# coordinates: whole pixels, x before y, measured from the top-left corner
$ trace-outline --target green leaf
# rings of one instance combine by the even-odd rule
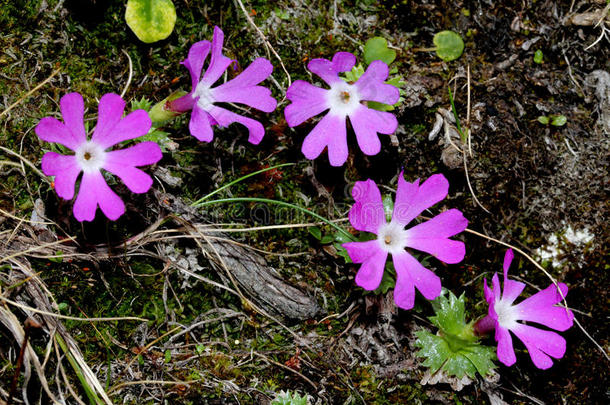
[[[311,227],[307,229],[309,232],[315,239],[320,240],[322,239],[321,231],[319,227]]]
[[[537,118],[538,122],[539,122],[544,125],[548,125],[549,123],[549,117],[545,116],[540,116]]]
[[[144,95],[140,100],[132,100],[131,103],[131,110],[134,111],[140,109],[142,109],[148,112],[152,106],[152,101],[148,100]]]
[[[386,221],[391,221],[394,205],[393,199],[391,195],[387,194],[383,196],[382,200]]]
[[[165,351],[164,356],[164,360],[166,364],[171,362],[171,352],[169,349]]]
[[[128,0],[125,15],[127,24],[138,38],[145,43],[152,43],[167,38],[173,30],[176,20],[176,13],[174,5],[171,0]]]
[[[543,63],[543,54],[542,50],[538,49],[539,50],[536,50],[534,55],[534,59],[533,59],[536,64],[540,64]]]
[[[158,129],[153,126],[149,132],[138,140],[145,141],[151,141],[156,142],[164,153],[171,149],[170,145],[174,142],[168,137],[169,133]]]
[[[565,125],[567,122],[567,117],[563,115],[552,115],[550,116],[551,122],[550,120],[551,125],[559,127]]]
[[[448,62],[457,59],[462,55],[464,48],[464,43],[461,37],[457,33],[450,31],[441,31],[435,35],[433,41],[436,47],[436,52],[439,58]]]
[[[396,52],[388,48],[386,39],[379,37],[375,37],[368,40],[367,41],[364,48],[364,59],[367,64],[369,64],[376,60],[380,60],[389,65],[395,60],[396,56]]]
[[[335,239],[334,235],[325,235],[320,239],[320,243],[323,244],[328,244],[332,243]]]
[[[461,379],[465,374],[474,380],[476,372],[485,377],[494,367],[495,351],[493,347],[480,345],[478,339],[474,334],[472,323],[466,323],[465,308],[465,298],[463,293],[458,299],[451,291],[447,296],[444,289],[440,296],[432,302],[435,316],[429,318],[432,323],[440,329],[436,335],[424,330],[416,332],[417,340],[414,344],[421,349],[415,355],[425,358],[423,364],[430,368],[431,374],[441,369],[449,376],[456,376]]]
[[[343,79],[347,82],[354,82],[358,80],[364,73],[365,72],[364,68],[361,64],[357,64],[359,65],[354,66],[351,71],[344,73],[344,75]]]

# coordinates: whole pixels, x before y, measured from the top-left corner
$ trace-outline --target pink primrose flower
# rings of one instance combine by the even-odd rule
[[[442,213],[427,221],[406,229],[404,228],[423,211],[445,198],[448,193],[449,181],[441,174],[433,175],[419,186],[419,179],[412,183],[405,182],[402,171],[399,177],[395,203],[390,223],[386,221],[381,194],[376,184],[371,180],[357,182],[351,192],[356,202],[349,211],[350,222],[355,229],[372,233],[378,236],[374,240],[362,242],[350,242],[342,245],[348,252],[350,257],[354,263],[362,264],[355,278],[356,284],[367,290],[375,290],[381,282],[388,254],[391,254],[397,277],[394,293],[394,299],[397,306],[404,309],[413,308],[416,288],[429,300],[436,298],[441,292],[441,279],[414,258],[405,248],[411,248],[428,253],[446,263],[459,263],[465,256],[465,247],[464,242],[448,239],[467,228],[468,221],[458,209],[451,209]]]
[[[198,42],[192,45],[189,51],[188,56],[182,63],[189,70],[192,83],[192,88],[191,92],[175,100],[168,102],[167,107],[171,111],[182,112],[192,110],[189,126],[189,132],[200,141],[209,142],[213,140],[213,125],[224,127],[236,122],[245,126],[249,132],[249,142],[256,144],[260,143],[265,132],[261,123],[253,119],[239,115],[215,104],[220,103],[239,103],[266,112],[271,112],[277,107],[277,101],[272,97],[269,89],[258,84],[270,76],[273,68],[270,62],[264,58],[257,58],[239,75],[223,84],[216,87],[212,87],[215,83],[234,61],[222,54],[224,35],[220,28],[215,27],[212,42],[206,40]],[[208,67],[202,72],[204,63],[211,52],[211,57]]]
[[[507,366],[511,366],[516,362],[516,358],[511,335],[509,331],[516,335],[525,345],[535,366],[541,369],[549,369],[554,363],[549,356],[558,359],[564,356],[566,349],[566,340],[555,332],[537,328],[517,321],[524,321],[537,323],[559,331],[564,331],[572,326],[574,317],[572,312],[561,306],[555,306],[567,295],[568,289],[564,283],[558,283],[559,290],[554,284],[515,305],[512,304],[525,288],[524,283],[508,279],[507,275],[508,269],[514,256],[513,250],[509,249],[506,253],[503,266],[504,276],[503,291],[501,291],[497,272],[492,279],[492,289],[489,288],[485,279],[484,286],[485,298],[489,305],[488,315],[476,324],[475,328],[479,333],[495,328],[495,339],[498,343],[497,350],[498,359]]]
[[[360,148],[365,155],[376,155],[382,147],[377,133],[392,134],[397,128],[397,119],[393,114],[368,108],[362,101],[374,101],[387,104],[396,104],[400,95],[397,87],[383,82],[389,75],[388,65],[378,60],[371,63],[364,74],[353,84],[347,83],[339,77],[339,73],[350,71],[356,62],[355,56],[347,52],[337,52],[330,61],[324,59],[314,59],[309,62],[308,69],[320,77],[331,89],[324,89],[298,79],[288,88],[286,97],[293,102],[285,108],[284,112],[287,123],[291,127],[297,126],[312,117],[328,110],[326,114],[306,137],[302,146],[302,151],[306,158],[312,160],[318,157],[327,146],[330,164],[334,166],[342,166],[348,158],[346,118],[349,117]]]
[[[76,179],[83,173],[77,197],[73,207],[74,216],[79,221],[93,221],[98,206],[109,219],[116,220],[125,212],[125,206],[122,200],[110,189],[101,171],[103,169],[119,177],[133,193],[143,193],[148,191],[152,184],[152,177],[136,167],[157,163],[162,157],[161,148],[154,142],[143,142],[121,150],[108,151],[113,146],[124,141],[137,138],[147,133],[151,126],[151,121],[145,110],[135,110],[123,118],[125,103],[119,95],[110,93],[105,95],[99,100],[98,121],[90,140],[87,137],[84,124],[84,104],[82,96],[78,93],[70,93],[63,96],[60,101],[60,107],[64,123],[52,117],[45,117],[36,126],[35,131],[39,138],[47,142],[58,143],[73,151],[74,155],[63,155],[53,152],[47,152],[42,159],[42,172],[48,176],[55,176],[55,190],[60,197],[70,201],[74,196]]]

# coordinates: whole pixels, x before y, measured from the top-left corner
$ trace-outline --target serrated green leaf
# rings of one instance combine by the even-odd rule
[[[465,296],[463,293],[458,299],[450,290],[447,297],[444,293],[444,289],[442,294],[433,301],[431,303],[436,315],[428,318],[432,323],[444,332],[449,334],[460,335],[467,326],[465,319]]]
[[[148,112],[152,106],[152,101],[148,100],[144,95],[140,100],[132,100],[131,103],[131,110],[134,111],[140,109],[142,109]]]
[[[173,30],[176,20],[176,13],[174,5],[171,0],[128,0],[125,15],[127,24],[138,38],[145,43],[152,43],[167,38]]]
[[[540,64],[543,63],[543,54],[542,50],[539,49],[535,51],[534,57],[533,59],[536,64]]]
[[[364,68],[361,64],[357,64],[359,65],[354,66],[351,71],[344,73],[343,79],[347,82],[354,82],[358,80],[364,73],[365,72]]]
[[[145,135],[138,139],[144,141],[149,141],[156,142],[164,153],[169,150],[169,146],[173,141],[168,137],[169,133],[155,128],[154,127]]]
[[[368,40],[367,41],[364,48],[364,61],[368,64],[376,60],[380,60],[389,65],[395,60],[396,56],[396,52],[393,50],[388,48],[386,39],[379,37],[375,37]]]
[[[465,316],[465,299],[463,294],[458,298],[450,291],[443,290],[440,296],[432,302],[435,315],[429,318],[432,323],[440,329],[437,335],[425,331],[419,331],[415,333],[418,338],[415,345],[421,349],[416,356],[425,358],[424,365],[430,368],[433,374],[441,368],[447,375],[460,377],[467,375],[474,380],[476,372],[483,376],[487,375],[490,370],[494,368],[495,350],[491,347],[480,345],[478,339],[474,334],[472,323],[466,323]]]
[[[441,31],[434,36],[433,41],[436,47],[436,52],[440,59],[448,62],[459,58],[463,52],[464,48],[464,43],[460,35],[452,31]]]

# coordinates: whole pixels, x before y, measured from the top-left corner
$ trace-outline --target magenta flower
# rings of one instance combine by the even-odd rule
[[[397,277],[394,293],[394,299],[397,306],[404,309],[410,309],[414,306],[415,287],[429,300],[436,298],[441,292],[440,278],[416,260],[405,248],[411,248],[426,252],[447,263],[459,263],[465,256],[465,247],[464,242],[448,239],[464,230],[467,226],[468,222],[459,210],[452,208],[427,221],[406,229],[404,228],[423,211],[445,198],[448,193],[449,183],[442,174],[433,175],[420,186],[419,179],[412,183],[405,182],[402,171],[399,177],[395,203],[390,223],[386,221],[381,195],[377,185],[371,180],[357,182],[351,192],[356,202],[349,211],[350,222],[355,229],[372,233],[377,235],[376,239],[364,242],[351,242],[343,244],[353,262],[362,264],[355,278],[356,284],[367,290],[375,290],[381,282],[388,254],[391,254]]]
[[[75,184],[79,174],[83,173],[77,197],[73,207],[74,216],[79,221],[93,221],[98,204],[104,214],[111,220],[115,220],[125,212],[124,203],[108,186],[101,171],[103,169],[119,177],[133,193],[143,193],[148,191],[152,184],[152,178],[136,167],[157,163],[162,157],[161,148],[154,142],[143,142],[122,150],[108,151],[113,145],[145,135],[151,127],[151,121],[145,110],[136,110],[123,118],[125,103],[119,95],[110,93],[105,95],[100,99],[98,111],[98,121],[90,140],[87,139],[84,123],[84,104],[82,96],[78,93],[70,93],[61,98],[60,107],[64,123],[52,117],[44,117],[36,126],[35,131],[39,138],[47,142],[58,143],[74,151],[74,155],[63,155],[53,152],[47,152],[42,159],[42,170],[46,176],[55,176],[55,189],[60,197],[71,201],[75,192]]]
[[[286,97],[293,102],[284,109],[286,121],[290,127],[298,126],[306,120],[327,110],[328,112],[307,136],[302,146],[302,151],[306,158],[314,160],[327,146],[330,164],[334,166],[342,166],[348,158],[348,150],[346,130],[346,117],[349,117],[360,148],[365,155],[376,155],[382,147],[377,133],[390,134],[396,130],[398,124],[395,116],[391,113],[378,111],[367,107],[362,101],[374,101],[387,104],[396,104],[400,95],[397,87],[383,82],[388,76],[388,66],[383,62],[378,60],[371,63],[364,74],[352,85],[339,78],[339,73],[350,71],[356,62],[355,56],[347,52],[338,52],[333,57],[332,62],[325,59],[314,59],[309,62],[308,69],[320,77],[329,85],[330,89],[323,89],[301,80],[297,80],[288,88]]]
[[[184,96],[167,103],[167,108],[173,111],[182,112],[192,110],[189,126],[190,133],[201,141],[209,142],[213,140],[213,124],[224,128],[232,123],[237,122],[245,126],[249,132],[249,142],[256,144],[260,143],[265,132],[261,123],[253,119],[239,115],[215,104],[220,103],[239,103],[266,112],[271,112],[276,108],[277,102],[271,95],[270,89],[256,85],[266,79],[271,73],[273,68],[270,62],[264,58],[257,58],[240,74],[231,80],[212,89],[214,84],[231,64],[233,60],[223,55],[222,51],[224,35],[220,28],[215,27],[212,42],[206,40],[195,43],[190,48],[187,59],[182,62],[190,72],[192,84],[192,91]],[[211,51],[211,58],[206,70],[202,73],[203,65]]]
[[[561,295],[556,286],[552,285],[515,305],[512,304],[525,288],[524,283],[508,279],[507,275],[508,269],[514,256],[511,248],[506,253],[503,266],[504,274],[503,292],[501,292],[499,280],[496,272],[492,279],[492,286],[490,290],[485,279],[484,284],[485,299],[489,304],[488,316],[477,322],[475,329],[481,334],[495,328],[495,339],[498,343],[497,352],[498,359],[507,366],[511,366],[516,362],[516,358],[511,337],[509,331],[513,332],[525,345],[535,366],[541,369],[549,369],[554,363],[549,356],[559,359],[565,354],[566,342],[564,338],[554,332],[537,328],[516,321],[524,321],[537,323],[559,331],[565,331],[572,326],[574,317],[572,312],[563,307],[556,306],[568,292],[567,286],[563,283],[558,283]]]

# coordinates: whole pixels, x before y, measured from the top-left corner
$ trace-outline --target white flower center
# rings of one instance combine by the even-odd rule
[[[331,110],[328,113],[345,117],[348,116],[359,107],[361,99],[356,87],[341,80],[340,82],[333,84],[327,93],[327,104]]]
[[[208,84],[200,82],[193,93],[192,97],[197,100],[197,104],[202,110],[208,111],[212,108],[215,101],[212,94],[212,90]]]
[[[105,162],[106,154],[105,149],[93,142],[89,141],[84,143],[76,150],[75,157],[81,169],[86,173],[92,173],[100,170]]]
[[[503,328],[510,329],[517,324],[517,314],[512,305],[508,303],[503,300],[499,300],[495,302],[494,309],[498,317],[498,322]]]
[[[382,250],[383,250],[391,254],[398,254],[404,252],[407,241],[407,232],[402,225],[394,222],[390,222],[383,225],[378,229],[377,240]]]

